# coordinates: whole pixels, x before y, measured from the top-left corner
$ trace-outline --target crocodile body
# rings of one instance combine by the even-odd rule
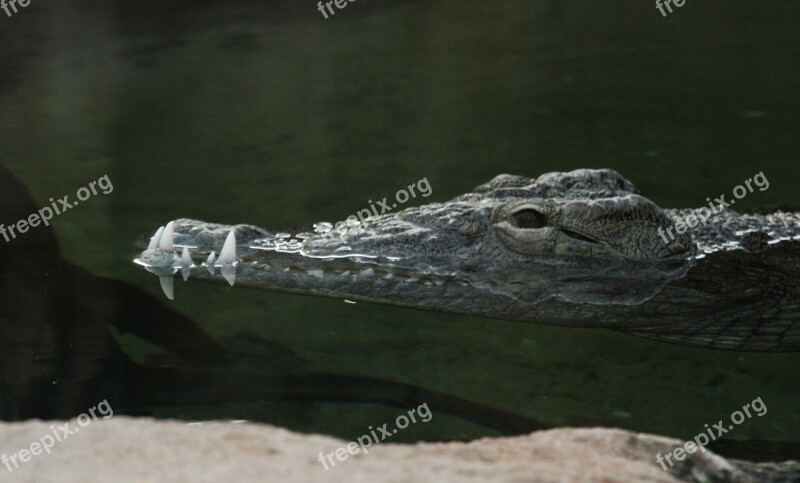
[[[472,191],[443,203],[434,203],[335,226],[321,222],[305,233],[278,233],[250,225],[224,225],[186,219],[174,221],[174,244],[204,258],[213,250],[218,253],[231,232],[235,233],[235,262],[227,261],[228,276],[235,271],[236,285],[276,291],[330,297],[493,318],[574,327],[605,328],[676,343],[722,349],[784,352],[800,350],[800,214],[782,211],[766,214],[739,214],[729,209],[705,210],[706,221],[698,223],[697,210],[664,210],[638,193],[634,185],[614,170],[579,170],[563,173],[548,173],[534,179],[502,174]],[[136,261],[163,277],[183,271],[192,278],[222,282],[219,262],[206,264],[179,257],[170,242],[167,249],[146,249]]]

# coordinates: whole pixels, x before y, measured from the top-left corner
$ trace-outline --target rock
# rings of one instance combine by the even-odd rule
[[[6,465],[0,467],[0,481],[23,482],[220,482],[293,481],[368,482],[470,481],[559,482],[586,481],[626,482],[725,481],[795,481],[800,474],[797,463],[767,464],[760,465],[725,459],[710,452],[696,452],[666,472],[656,461],[656,454],[669,452],[682,442],[669,438],[605,428],[546,430],[519,437],[489,438],[466,443],[379,444],[366,448],[367,453],[351,445],[352,455],[340,450],[341,461],[334,455],[337,449],[346,447],[348,442],[326,436],[301,434],[275,427],[252,423],[235,424],[223,422],[193,423],[132,418],[117,416],[107,420],[96,420],[81,428],[76,421],[69,421],[69,431],[80,430],[53,445],[49,454],[28,455],[29,459],[10,473]],[[63,422],[0,423],[1,454],[14,455],[55,431]],[[331,454],[335,465],[325,468],[318,458],[320,453]]]

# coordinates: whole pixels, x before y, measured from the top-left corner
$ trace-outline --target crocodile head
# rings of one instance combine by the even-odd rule
[[[222,225],[187,219],[176,220],[166,233],[159,233],[136,261],[161,277],[166,291],[171,292],[172,275],[180,271],[193,279],[223,281],[217,270],[233,284],[270,290],[324,296],[473,315],[573,326],[597,326],[602,305],[636,305],[656,294],[664,285],[686,273],[695,247],[687,233],[668,241],[661,233],[673,226],[671,218],[651,201],[639,195],[631,183],[613,170],[579,170],[566,173],[547,173],[535,179],[501,174],[473,191],[443,203],[434,203],[338,224],[317,223],[311,231],[296,233],[279,233],[248,225]],[[205,258],[211,252],[222,253],[219,259]],[[174,251],[186,247],[183,258]]]

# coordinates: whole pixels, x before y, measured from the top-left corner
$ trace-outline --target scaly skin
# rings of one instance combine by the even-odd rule
[[[638,194],[634,186],[614,170],[581,170],[565,173],[549,173],[534,179],[504,174],[451,201],[410,208],[331,230],[329,224],[316,224],[313,233],[280,234],[249,225],[228,226],[187,219],[176,220],[174,244],[179,247],[189,246],[193,255],[219,252],[230,230],[236,233],[236,284],[266,290],[324,296],[453,313],[562,326],[606,328],[677,343],[715,348],[776,352],[800,350],[800,214],[780,212],[767,215],[741,215],[726,209],[712,215],[707,222],[677,235],[674,223],[686,221],[692,210],[664,210]],[[182,264],[177,253],[145,250],[136,261],[159,275],[176,273]],[[192,268],[190,278],[224,282],[220,274],[210,275],[205,266]],[[662,235],[672,229],[676,239],[666,241]]]

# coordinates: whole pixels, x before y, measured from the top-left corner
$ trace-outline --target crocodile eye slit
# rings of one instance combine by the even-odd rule
[[[547,217],[542,213],[533,209],[524,209],[512,215],[511,220],[512,224],[518,228],[525,229],[533,229],[545,227],[547,224]]]

